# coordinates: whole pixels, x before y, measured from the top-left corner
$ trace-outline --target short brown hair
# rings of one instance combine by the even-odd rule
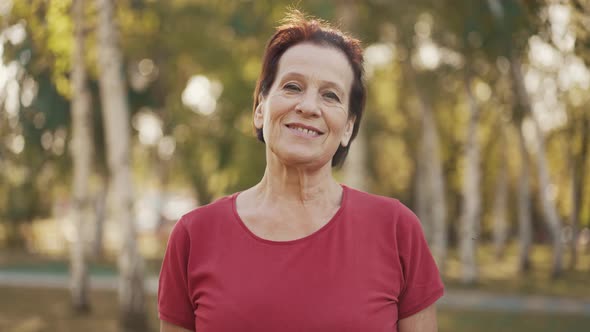
[[[365,104],[366,94],[363,66],[363,52],[360,41],[320,20],[307,18],[299,10],[291,10],[269,41],[265,49],[262,68],[254,93],[254,103],[253,110],[255,111],[260,102],[260,96],[266,96],[274,82],[278,68],[279,61],[283,54],[291,47],[301,43],[306,42],[322,46],[332,47],[343,52],[347,59],[353,71],[353,81],[350,93],[349,104],[349,117],[355,118],[352,136],[346,147],[340,145],[332,159],[332,167],[341,166],[347,156],[350,144],[357,135]],[[256,128],[256,134],[259,140],[264,142],[262,129]]]

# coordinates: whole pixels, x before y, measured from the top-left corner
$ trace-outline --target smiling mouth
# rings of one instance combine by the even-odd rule
[[[323,133],[319,131],[310,128],[306,128],[293,124],[289,124],[291,125],[286,125],[286,127],[298,134],[309,137],[316,137],[322,135]]]

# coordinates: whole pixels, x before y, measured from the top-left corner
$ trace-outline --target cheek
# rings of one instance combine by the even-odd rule
[[[277,125],[278,123],[285,114],[287,114],[292,107],[291,106],[292,102],[280,96],[276,96],[271,100],[269,101],[266,115],[264,121],[265,125],[268,124],[272,124]]]
[[[280,119],[280,115],[277,111],[272,111],[266,113],[263,119],[263,124],[262,128],[263,132],[263,136],[266,142],[273,141],[273,137],[278,135],[281,128]],[[272,110],[272,108],[268,108],[268,110]]]
[[[333,115],[328,121],[331,128],[340,134],[342,134],[346,132],[348,121],[348,117],[346,113],[341,110],[340,109],[338,110],[334,110],[338,113]]]

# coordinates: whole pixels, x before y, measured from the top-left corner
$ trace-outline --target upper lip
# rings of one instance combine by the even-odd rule
[[[294,123],[287,123],[286,126],[291,127],[298,127],[314,131],[320,133],[318,134],[323,134],[323,131],[315,127],[308,125],[307,125],[300,123],[292,122]]]

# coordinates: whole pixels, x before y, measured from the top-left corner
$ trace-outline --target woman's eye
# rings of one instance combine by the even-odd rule
[[[335,101],[340,102],[340,98],[334,93],[332,92],[328,92],[324,94],[324,98],[325,97],[331,100]]]
[[[297,92],[301,91],[301,88],[296,84],[292,83],[289,83],[284,86],[284,89],[291,91],[295,91]]]

